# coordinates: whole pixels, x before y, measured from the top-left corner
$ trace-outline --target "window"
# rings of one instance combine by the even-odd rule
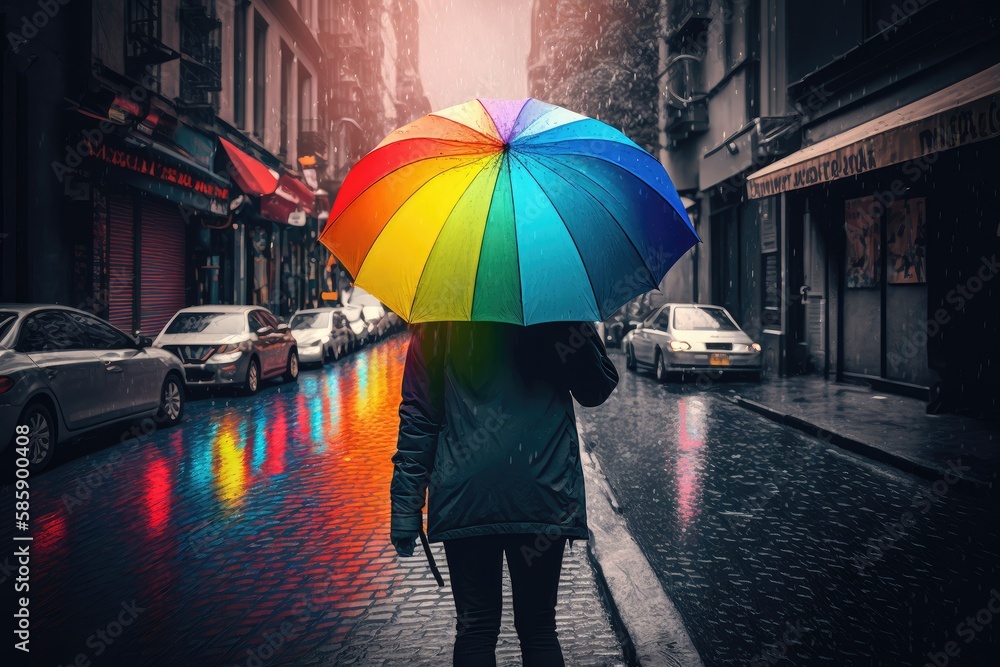
[[[266,101],[265,90],[267,71],[267,24],[259,15],[255,13],[254,37],[253,106],[253,124],[254,132],[260,140],[264,139],[266,120]]]
[[[19,315],[15,312],[4,311],[0,313],[0,341],[4,338],[10,330]]]
[[[646,315],[643,321],[644,326],[652,326],[657,316],[659,309],[655,309]]]
[[[678,330],[736,331],[740,330],[724,310],[717,308],[693,307],[682,307],[675,309],[674,328]]]
[[[238,334],[244,332],[244,317],[239,313],[211,312],[186,312],[182,311],[169,323],[164,333],[171,334],[203,333],[210,334]]]
[[[135,342],[120,331],[106,323],[94,317],[85,314],[69,312],[67,315],[69,319],[79,326],[89,339],[92,348],[102,350],[135,349]]]
[[[330,313],[320,312],[314,313],[303,313],[295,315],[291,320],[290,324],[290,328],[294,330],[321,329],[326,329],[330,327]]]
[[[280,44],[281,75],[280,86],[280,134],[279,153],[287,156],[289,147],[289,125],[292,121],[291,114],[291,96],[294,90],[293,67],[294,57],[290,47],[282,40]]]
[[[669,329],[669,320],[670,308],[664,308],[656,318],[654,326],[657,330],[665,331]]]
[[[233,114],[234,124],[241,129],[245,128],[246,118],[247,40],[247,16],[246,5],[242,2],[237,2],[234,9],[234,42],[233,65]]]
[[[264,319],[264,311],[256,310],[250,313],[248,317],[251,331],[255,333],[260,329],[267,326],[273,326]]]
[[[45,311],[28,316],[21,329],[19,349],[26,353],[37,352],[77,350],[90,349],[90,344],[85,335],[78,326],[59,311]]]
[[[280,324],[280,322],[277,317],[273,315],[270,311],[262,310],[258,311],[263,322],[268,326],[275,328]]]

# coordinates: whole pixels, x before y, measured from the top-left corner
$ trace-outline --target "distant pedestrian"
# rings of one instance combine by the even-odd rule
[[[512,586],[515,624],[525,667],[565,665],[556,632],[555,605],[565,543],[588,538],[584,486],[572,397],[586,407],[602,404],[618,384],[618,374],[591,322],[558,322],[525,327],[489,322],[445,322],[414,325],[405,364],[397,453],[393,457],[391,540],[399,556],[412,556],[421,525],[426,492],[428,510],[427,541],[443,542],[457,614],[456,635],[453,656],[455,666],[495,665],[502,610],[502,562],[505,553]]]

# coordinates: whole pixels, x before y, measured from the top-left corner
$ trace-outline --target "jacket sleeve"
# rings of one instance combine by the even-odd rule
[[[569,391],[580,404],[586,407],[592,407],[602,404],[610,395],[618,383],[619,377],[593,322],[560,322],[533,326],[536,335],[524,339],[519,349],[518,359],[524,374],[528,376],[543,377],[561,389]]]
[[[619,380],[618,372],[608,355],[603,341],[593,323],[589,322],[582,322],[571,325],[569,350],[562,350],[563,361],[570,384],[570,390],[575,399],[584,407],[595,407],[605,402],[617,385]]]
[[[412,331],[404,367],[399,414],[400,420],[396,452],[392,458],[394,467],[390,490],[391,502],[391,537],[415,536],[422,523],[422,512],[430,476],[434,463],[438,436],[443,419],[442,393],[443,373],[443,341],[438,341],[437,327],[433,325],[416,325]]]

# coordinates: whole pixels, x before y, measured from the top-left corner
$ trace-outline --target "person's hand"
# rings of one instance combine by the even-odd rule
[[[392,537],[391,541],[396,550],[398,556],[403,557],[412,557],[414,554],[416,535],[408,535],[406,536]]]

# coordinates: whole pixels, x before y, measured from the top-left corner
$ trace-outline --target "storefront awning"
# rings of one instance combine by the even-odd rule
[[[227,215],[230,186],[228,181],[192,162],[172,149],[156,142],[138,142],[134,137],[124,141],[108,135],[101,143],[87,143],[90,158],[96,163],[113,170],[121,181],[196,210],[217,215]]]
[[[996,65],[967,79],[864,124],[803,149],[750,175],[747,181],[747,194],[752,200],[860,174],[922,157],[943,150],[982,141],[1000,136],[1000,65]]]
[[[247,154],[225,139],[219,136],[219,140],[224,148],[233,166],[233,178],[244,193],[256,196],[270,195],[274,193],[279,183],[279,175],[261,162]]]
[[[302,210],[311,216],[315,214],[314,206],[315,204],[315,194],[307,185],[300,180],[287,174],[282,174],[279,179],[275,194],[276,195],[293,202]]]
[[[315,195],[306,185],[299,180],[287,174],[281,174],[274,194],[262,197],[260,201],[260,211],[262,216],[266,218],[292,224],[289,220],[289,214],[300,210],[311,216],[315,216]]]

